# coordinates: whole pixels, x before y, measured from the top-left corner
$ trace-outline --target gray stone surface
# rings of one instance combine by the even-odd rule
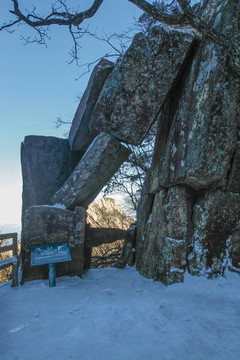
[[[74,167],[80,159],[82,155],[78,152],[74,153],[70,151],[68,140],[54,137],[38,136],[26,136],[23,143],[21,145],[21,161],[22,167],[23,189],[22,197],[23,201],[23,212],[27,206],[36,205],[47,204],[52,195],[62,186],[71,173]]]
[[[89,132],[89,124],[92,111],[95,105],[101,90],[107,78],[113,69],[114,63],[111,62],[103,58],[94,68],[92,72],[91,76],[86,89],[82,97],[74,117],[72,125],[70,130],[69,137],[69,141],[71,149],[75,151],[85,151],[92,141],[95,136]]]
[[[238,131],[238,140],[236,146],[235,151],[232,157],[231,165],[228,176],[226,180],[227,182],[226,187],[227,191],[238,193],[240,193],[240,131]]]
[[[155,195],[152,215],[142,231],[142,224],[144,209],[144,199],[151,194],[144,194],[139,212],[137,242],[137,267],[143,275],[169,283],[182,280],[182,274],[169,276],[170,270],[177,259],[185,259],[188,271],[193,275],[216,276],[223,273],[228,263],[228,268],[239,273],[240,256],[239,237],[240,201],[240,169],[239,165],[240,155],[239,139],[240,119],[239,115],[240,91],[240,80],[232,71],[231,61],[226,50],[203,39],[192,50],[181,75],[169,93],[158,116],[158,128],[152,164],[150,171],[148,192]],[[230,1],[210,0],[201,17],[214,28],[235,40],[239,39],[239,25],[240,8],[238,2]],[[178,213],[178,206],[174,205],[178,195],[171,191],[181,185],[193,188],[189,199],[185,198],[188,210],[185,222],[174,223],[174,212]],[[180,239],[171,234],[172,223],[188,239],[177,254],[173,256],[169,243],[169,238]],[[167,199],[170,192],[172,197]]]
[[[46,278],[48,277],[48,265],[32,267],[30,266],[31,252],[31,246],[38,245],[44,245],[58,243],[69,243],[71,253],[72,261],[70,262],[56,264],[56,276],[71,275],[71,276],[75,275],[82,276],[84,261],[84,247],[85,225],[86,212],[84,208],[77,207],[74,212],[55,207],[47,206],[29,206],[23,213],[23,223],[21,245],[22,267],[22,283],[35,279]]]
[[[229,243],[227,243],[228,249],[229,258],[230,262],[229,267],[231,270],[234,270],[240,274],[240,223],[238,223],[234,229],[232,236],[229,239]]]
[[[79,163],[64,184],[51,199],[52,204],[59,203],[64,204],[67,209],[71,210],[75,208],[75,206],[80,206],[87,207],[95,198],[107,182],[115,173],[123,162],[128,158],[130,151],[117,140],[108,134],[104,133],[100,133],[94,140]]]
[[[211,277],[223,274],[226,266],[227,254],[227,241],[233,233],[235,227],[239,220],[240,194],[236,194],[229,192],[225,192],[218,190],[204,190],[198,197],[193,209],[193,221],[194,231],[192,240],[193,244],[192,252],[188,255],[188,264],[189,272],[193,275],[203,275]]]
[[[162,26],[154,26],[151,31],[147,39],[141,32],[135,36],[131,45],[122,58],[116,65],[112,72],[107,79],[102,90],[91,117],[90,128],[94,134],[104,131],[112,134],[122,141],[136,145],[140,144],[152,124],[156,119],[159,110],[172,86],[174,84],[186,57],[192,46],[193,42],[193,37],[190,32],[170,30]]]
[[[237,140],[237,120],[236,111],[240,98],[238,83],[234,78],[227,70],[227,58],[225,50],[210,43],[203,42],[197,51],[189,73],[183,88],[179,102],[168,137],[164,156],[161,165],[159,186],[167,187],[179,184],[186,184],[196,189],[209,186],[215,183],[220,182],[227,177]]]
[[[143,249],[141,253],[141,261],[138,261],[138,269],[142,275],[163,282],[166,286],[183,280],[187,261],[187,246],[190,244],[192,231],[191,216],[191,206],[192,192],[189,188],[181,186],[176,186],[167,190],[163,189],[155,195],[152,212],[146,225],[142,240],[143,244]]]
[[[152,208],[154,199],[154,195],[150,194],[149,191],[149,178],[150,172],[148,172],[146,176],[146,178],[142,188],[140,199],[138,204],[137,213],[137,219],[136,240],[136,267],[140,266],[142,258],[143,244],[143,237],[145,230],[147,222],[152,211]]]

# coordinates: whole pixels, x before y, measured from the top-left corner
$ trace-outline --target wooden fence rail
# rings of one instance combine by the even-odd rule
[[[1,245],[2,241],[5,240],[12,239],[12,244],[8,245],[1,246],[0,247],[0,254],[6,252],[11,251],[13,252],[13,256],[9,258],[4,259],[0,259],[0,269],[4,269],[7,267],[12,266],[12,286],[14,287],[18,286],[18,250],[17,237],[17,233],[8,233],[6,234],[0,234],[0,245]]]

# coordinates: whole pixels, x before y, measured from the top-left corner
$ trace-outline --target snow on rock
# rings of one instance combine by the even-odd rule
[[[167,241],[168,240],[171,242],[178,244],[181,244],[185,241],[183,240],[179,240],[169,237],[167,237]]]
[[[140,276],[134,268],[117,269],[108,268],[88,271],[81,279],[77,277],[67,277],[57,278],[56,288],[49,288],[47,280],[33,281],[12,289],[9,282],[0,288],[0,305],[1,311],[0,336],[1,360],[17,359],[19,360],[68,359],[101,360],[168,360],[172,359],[187,360],[217,360],[239,360],[240,344],[239,340],[240,326],[239,318],[240,310],[240,298],[239,275],[227,272],[227,276],[212,280],[204,278],[187,276],[183,284],[175,284],[169,287]]]
[[[66,206],[62,204],[58,203],[53,204],[55,205],[35,205],[31,207],[39,207],[39,206],[52,208],[56,208],[65,210],[66,208]]]

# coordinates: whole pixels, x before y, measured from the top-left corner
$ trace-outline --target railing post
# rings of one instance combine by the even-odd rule
[[[12,266],[12,285],[10,286],[14,287],[18,286],[18,266],[17,261],[13,263]]]
[[[17,237],[17,233],[13,233],[12,235],[13,241],[13,256],[18,256],[18,250]]]
[[[12,287],[14,287],[18,286],[18,263],[17,261],[12,264]],[[17,233],[13,233],[13,256],[19,257],[18,256],[18,250],[17,237]]]

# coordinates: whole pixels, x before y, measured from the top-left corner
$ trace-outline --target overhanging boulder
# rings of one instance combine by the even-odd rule
[[[64,204],[68,210],[73,210],[77,206],[87,207],[95,198],[107,182],[111,178],[121,165],[128,157],[130,153],[130,150],[124,146],[117,140],[110,135],[105,133],[100,133],[94,140],[77,166],[61,188],[55,194],[51,199],[51,204],[59,203]]]
[[[90,127],[91,133],[97,135],[101,130],[112,134],[117,138],[124,142],[136,145],[140,144],[151,126],[156,119],[158,113],[166,97],[181,71],[185,59],[192,48],[194,41],[194,37],[190,31],[169,29],[162,26],[154,26],[147,38],[142,32],[135,36],[131,45],[121,59],[116,65],[106,81],[91,116]]]

